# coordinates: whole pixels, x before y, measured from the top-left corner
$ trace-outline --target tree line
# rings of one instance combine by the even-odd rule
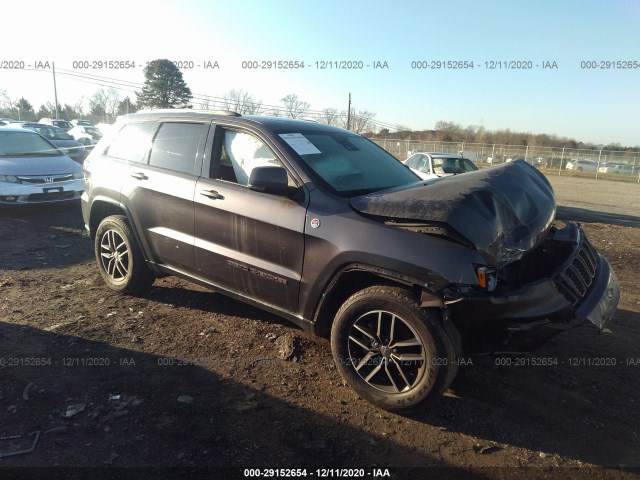
[[[605,146],[588,142],[583,142],[570,138],[553,134],[537,134],[529,132],[520,132],[507,129],[488,130],[483,125],[470,125],[465,127],[456,122],[440,120],[436,122],[433,130],[414,131],[407,129],[400,129],[396,132],[391,133],[389,129],[384,128],[372,134],[371,138],[388,138],[429,142],[433,141],[471,144],[506,145],[529,147],[546,147],[580,149],[600,149],[618,151],[637,150],[637,147],[625,147],[618,143],[611,143]]]

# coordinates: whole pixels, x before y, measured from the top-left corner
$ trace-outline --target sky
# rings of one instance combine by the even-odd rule
[[[92,96],[97,90],[118,84],[120,98],[135,97],[134,90],[144,82],[143,68],[147,62],[161,57],[184,63],[183,77],[196,97],[222,97],[231,90],[245,90],[265,105],[282,105],[281,98],[293,93],[317,112],[329,107],[346,111],[350,93],[353,109],[374,112],[379,125],[403,126],[416,130],[432,129],[441,120],[496,129],[551,134],[597,144],[640,146],[640,0],[623,0],[451,1],[325,0],[321,1],[267,0],[241,0],[69,1],[33,0],[4,4],[0,45],[0,88],[13,100],[24,96],[37,110],[42,103],[54,101],[53,77],[50,66],[55,62],[58,103],[73,105]],[[247,68],[247,62],[290,61],[304,62],[304,69]],[[119,69],[100,68],[99,62],[135,61],[135,68]],[[466,60],[468,68],[451,69],[451,62],[460,66]]]

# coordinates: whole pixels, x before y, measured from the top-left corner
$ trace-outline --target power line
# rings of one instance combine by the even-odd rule
[[[135,82],[97,75],[88,73],[62,69],[56,69],[57,75],[66,76],[80,82],[118,90],[136,93],[136,90],[142,90],[144,83]],[[239,103],[245,105],[251,108],[269,110],[275,114],[288,114],[287,108],[279,105],[275,105],[265,104],[261,102],[241,100],[237,102],[232,99],[228,98],[192,92],[192,100],[198,101],[202,104],[212,102],[215,107],[216,102],[223,107],[233,106],[234,103]],[[348,119],[349,112],[339,112],[336,110],[327,108],[322,110],[309,109],[305,111],[304,116],[322,120],[327,118],[327,110],[331,110],[331,117],[338,119]],[[407,130],[397,125],[377,120],[370,119],[368,123],[377,127],[398,130]],[[49,69],[36,69],[32,68],[24,70],[46,73],[50,73]]]

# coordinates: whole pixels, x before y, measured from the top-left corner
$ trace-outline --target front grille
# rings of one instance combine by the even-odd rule
[[[598,259],[598,255],[595,249],[581,232],[581,239],[579,245],[563,268],[555,274],[555,282],[558,289],[573,306],[574,306],[585,296],[595,277],[597,271]]]
[[[72,174],[66,174],[64,175],[38,176],[18,176],[17,178],[24,184],[37,184],[54,183],[66,181],[74,179]]]
[[[28,196],[28,202],[35,202],[67,200],[73,199],[75,196],[75,191],[67,191],[65,192],[60,192],[42,193],[32,194]]]

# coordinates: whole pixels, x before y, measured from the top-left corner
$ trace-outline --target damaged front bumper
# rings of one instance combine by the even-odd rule
[[[460,329],[470,331],[475,338],[498,336],[509,341],[517,337],[530,336],[532,345],[544,340],[555,333],[589,321],[601,330],[611,321],[620,299],[620,285],[609,263],[590,243],[580,227],[568,222],[563,229],[556,229],[547,241],[535,252],[509,268],[512,276],[521,276],[519,281],[491,292],[452,287],[445,293],[445,305],[449,308]],[[545,260],[553,266],[543,275],[534,279],[526,273],[533,270],[539,273]]]

